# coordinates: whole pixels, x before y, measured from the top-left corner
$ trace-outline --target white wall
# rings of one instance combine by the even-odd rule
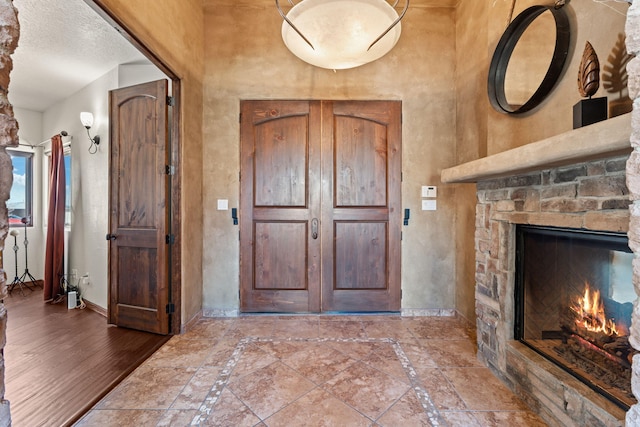
[[[156,80],[165,79],[166,77],[158,68],[151,64],[125,64],[119,66],[118,79],[119,87],[126,87],[142,83]],[[169,86],[169,91],[172,89]]]
[[[108,225],[108,183],[109,149],[108,126],[108,91],[118,86],[116,68],[109,72],[66,99],[45,111],[43,115],[43,131],[45,135],[58,133],[64,129],[73,137],[71,145],[72,166],[71,183],[71,204],[72,208],[71,229],[69,240],[69,252],[68,269],[78,269],[79,276],[89,274],[89,284],[81,287],[81,295],[86,299],[102,307],[107,307],[107,244],[105,238]],[[92,136],[99,134],[101,139],[97,152],[91,155],[88,151],[90,143],[85,129],[80,122],[79,115],[83,111],[93,112],[94,124],[90,131]]]

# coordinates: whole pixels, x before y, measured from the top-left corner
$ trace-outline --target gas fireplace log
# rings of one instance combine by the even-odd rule
[[[603,345],[603,348],[609,352],[621,358],[626,359],[630,363],[632,362],[632,358],[635,353],[630,345],[627,335],[622,337],[617,337],[615,341]]]
[[[604,344],[603,348],[607,350],[616,352],[620,351],[629,352],[629,341],[627,335],[622,337],[618,337],[612,342]]]
[[[574,354],[578,355],[584,351],[588,352],[589,351],[594,352],[623,366],[630,368],[630,361],[628,357],[628,353],[626,354],[619,355],[612,351],[604,348],[576,334],[569,334],[568,339],[569,344],[573,349]]]
[[[562,329],[568,337],[562,341],[566,343],[567,339],[578,338],[580,342],[585,342],[597,349],[602,353],[608,353],[612,358],[618,359],[626,364],[631,364],[632,356],[636,353],[632,348],[628,341],[628,336],[615,337],[607,336],[603,334],[595,334],[583,328],[578,328],[572,329],[562,325]],[[581,331],[577,331],[576,329],[581,329]]]
[[[605,334],[601,332],[595,332],[591,331],[584,327],[574,324],[570,326],[564,325],[560,326],[565,333],[573,334],[577,335],[590,342],[600,347],[604,347],[605,344],[611,343],[615,341],[617,337],[610,335]]]
[[[587,316],[584,318],[579,318],[575,312],[570,311],[561,317],[561,329],[567,333],[578,335],[587,340],[599,346],[601,346],[614,340],[614,337],[608,335],[601,332],[594,332],[581,325],[581,322],[593,323],[597,323],[591,316]]]
[[[577,336],[586,341],[617,357],[630,363],[634,352],[628,341],[628,336],[612,336],[600,333],[589,331],[585,328],[578,326],[570,327],[562,326],[562,330],[569,336]]]

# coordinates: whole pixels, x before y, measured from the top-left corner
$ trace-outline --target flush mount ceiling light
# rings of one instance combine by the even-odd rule
[[[384,0],[302,0],[294,5],[293,0],[288,1],[293,6],[287,14],[282,11],[279,0],[275,0],[277,9],[284,20],[282,27],[282,36],[285,44],[292,53],[307,63],[318,67],[337,70],[357,67],[381,58],[393,48],[399,39],[401,31],[401,21],[410,5],[408,0],[399,16],[394,9],[399,0],[391,4]]]

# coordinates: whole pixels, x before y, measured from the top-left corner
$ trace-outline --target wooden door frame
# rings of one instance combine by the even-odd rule
[[[168,121],[170,129],[169,135],[170,141],[169,153],[171,164],[178,166],[181,165],[180,147],[181,143],[180,125],[181,121],[181,81],[176,73],[157,55],[146,46],[130,27],[126,26],[101,0],[84,0],[93,10],[112,26],[171,80],[171,94],[174,100]],[[167,200],[170,218],[168,232],[174,235],[175,242],[168,247],[169,254],[168,279],[170,283],[169,289],[170,293],[170,301],[175,308],[173,313],[169,315],[170,323],[169,334],[181,334],[181,304],[182,256],[181,221],[181,195],[182,183],[180,167],[176,167],[175,172],[171,177],[171,185]]]

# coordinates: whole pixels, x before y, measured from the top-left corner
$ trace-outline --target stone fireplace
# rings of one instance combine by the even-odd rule
[[[527,224],[599,231],[626,232],[628,224],[628,193],[625,183],[625,171],[626,157],[614,157],[505,178],[486,180],[478,183],[478,196],[476,232],[476,307],[480,357],[549,422],[555,419],[559,425],[601,425],[614,425],[624,419],[624,412],[601,396],[571,378],[545,360],[544,363],[526,347],[513,339],[515,313],[515,260],[516,224]]]
[[[631,391],[631,371],[632,356],[636,353],[629,341],[633,304],[637,298],[632,281],[632,263],[634,255],[629,248],[626,233],[618,233],[525,225],[516,225],[516,254],[514,302],[514,339],[523,343],[576,377],[599,393],[626,410],[637,402]]]
[[[620,406],[516,338],[514,331],[516,312],[516,240],[518,225],[542,226],[553,229],[606,232],[627,236],[630,220],[630,202],[626,173],[630,153],[631,115],[629,114],[442,171],[442,182],[476,182],[477,194],[475,239],[476,259],[476,320],[479,358],[552,426],[623,426],[627,408]]]

